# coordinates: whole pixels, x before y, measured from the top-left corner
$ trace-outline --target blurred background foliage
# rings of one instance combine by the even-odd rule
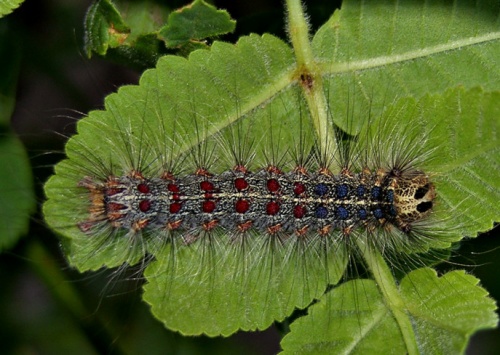
[[[127,66],[95,55],[89,58],[84,48],[84,19],[91,0],[26,0],[16,11],[0,20],[0,87],[17,87],[11,125],[26,147],[32,169],[37,203],[36,213],[32,214],[29,229],[17,243],[0,254],[0,342],[3,354],[100,354],[153,354],[244,353],[273,354],[279,351],[280,336],[277,327],[258,333],[242,333],[226,339],[201,337],[186,338],[168,331],[149,313],[148,306],[140,300],[141,280],[134,280],[132,269],[128,274],[118,274],[108,270],[91,274],[79,274],[68,267],[60,250],[57,237],[45,227],[39,211],[43,198],[42,186],[52,171],[52,166],[63,157],[64,141],[74,133],[75,123],[88,111],[101,108],[106,95],[115,91],[120,85],[137,83],[140,75],[136,65]],[[219,39],[234,43],[239,36],[251,33],[271,33],[286,39],[282,0],[226,0],[210,2],[218,8],[226,9],[237,22],[236,31]],[[447,268],[466,268],[482,280],[483,285],[495,299],[500,299],[500,277],[493,261],[500,259],[497,229],[472,241],[464,241]],[[494,330],[476,334],[469,348],[469,354],[500,354],[500,331]],[[313,33],[340,5],[340,1],[310,0],[306,3]],[[148,3],[166,4],[173,9],[186,5],[188,1],[174,0],[154,1]],[[2,125],[0,134],[6,135],[10,127]]]

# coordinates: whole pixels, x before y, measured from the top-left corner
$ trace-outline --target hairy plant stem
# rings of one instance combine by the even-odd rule
[[[367,244],[365,240],[357,239],[357,245],[367,266],[374,278],[387,306],[391,311],[398,324],[409,355],[417,355],[419,352],[415,337],[414,331],[408,315],[405,310],[405,305],[390,269],[382,256],[375,246]]]
[[[320,68],[313,55],[311,44],[309,38],[308,26],[300,0],[287,0],[286,2],[288,17],[288,30],[297,61],[297,68],[294,74],[293,80],[297,80],[302,87],[304,95],[307,101],[313,125],[316,131],[321,157],[327,164],[335,160],[336,151],[335,136],[332,125],[332,121],[328,116],[329,111],[323,87],[322,77]]]

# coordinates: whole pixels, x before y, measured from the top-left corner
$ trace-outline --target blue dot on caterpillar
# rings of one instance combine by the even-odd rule
[[[135,232],[162,229],[174,231],[210,231],[218,227],[233,233],[243,233],[252,228],[267,234],[303,235],[313,233],[326,236],[333,231],[340,231],[347,236],[356,227],[371,228],[391,224],[406,234],[412,231],[412,223],[422,220],[431,212],[436,194],[434,186],[423,172],[416,170],[401,171],[396,169],[390,170],[379,169],[374,172],[366,169],[359,173],[353,173],[345,169],[336,176],[326,169],[310,174],[301,166],[285,174],[275,165],[251,173],[245,166],[237,166],[233,169],[219,174],[212,174],[202,168],[193,174],[177,177],[168,172],[157,178],[146,178],[138,170],[123,176],[110,176],[104,181],[96,182],[92,177],[86,177],[78,184],[90,192],[90,217],[78,225],[83,232],[88,232],[96,225],[108,223],[115,229],[127,229]]]

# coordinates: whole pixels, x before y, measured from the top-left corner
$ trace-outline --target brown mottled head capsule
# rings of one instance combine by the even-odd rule
[[[430,181],[426,174],[420,171],[405,172],[400,176],[391,178],[390,185],[393,191],[393,205],[395,209],[396,221],[397,226],[403,231],[407,232],[411,231],[411,224],[420,220],[429,215],[432,209],[436,193],[434,185]]]

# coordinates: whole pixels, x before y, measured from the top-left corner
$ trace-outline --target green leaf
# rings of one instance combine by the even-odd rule
[[[402,280],[400,288],[407,308],[415,325],[421,353],[462,353],[465,349],[469,337],[478,330],[497,327],[498,317],[495,311],[497,308],[494,300],[488,297],[488,292],[479,286],[479,280],[471,275],[467,275],[463,270],[450,272],[438,278],[436,272],[431,269],[422,269],[411,273]]]
[[[30,214],[34,211],[35,205],[35,199],[31,171],[29,161],[23,145],[12,133],[0,136],[0,164],[3,168],[3,172],[0,175],[0,251],[13,246],[20,237],[27,232],[30,220]]]
[[[116,46],[125,41],[131,31],[123,20],[117,9],[110,0],[100,0],[93,3],[88,10],[85,20],[85,30],[86,28],[85,45],[87,54],[90,58],[92,52],[96,52],[100,55],[105,55],[110,45]]]
[[[0,68],[1,72],[0,89],[0,166],[2,166],[2,174],[0,174],[0,251],[13,246],[20,237],[27,232],[30,220],[30,214],[34,211],[35,205],[34,189],[29,159],[23,145],[10,129],[11,116],[14,110],[16,89],[19,71],[20,57],[19,48],[15,45],[15,41],[4,26],[0,26]]]
[[[168,23],[160,31],[160,35],[164,40],[167,47],[177,47],[181,45],[185,45],[192,41],[199,41],[203,39],[225,34],[234,30],[236,23],[226,11],[217,9],[201,0],[196,0],[190,5],[173,12],[169,16]]]
[[[169,11],[167,7],[148,1],[137,2],[133,1],[118,1],[114,2],[110,0],[98,0],[89,7],[85,21],[85,47],[89,58],[94,52],[102,56],[108,55],[118,61],[141,68],[153,67],[162,52],[157,36],[157,32],[167,17]]]
[[[408,353],[397,324],[373,280],[354,280],[341,285],[328,294],[318,303],[310,307],[308,315],[300,318],[291,325],[291,331],[281,342],[284,353],[323,354],[339,353],[349,354],[386,353],[395,354]],[[423,354],[458,354],[464,352],[469,336],[478,330],[496,327],[498,320],[495,303],[484,289],[478,286],[479,280],[463,271],[452,271],[438,278],[435,270],[425,268],[411,272],[403,279],[399,288],[404,301],[405,312],[409,314],[417,338],[418,350]]]
[[[21,5],[24,1],[25,0],[3,0],[0,4],[0,18],[5,16],[9,14]]]

